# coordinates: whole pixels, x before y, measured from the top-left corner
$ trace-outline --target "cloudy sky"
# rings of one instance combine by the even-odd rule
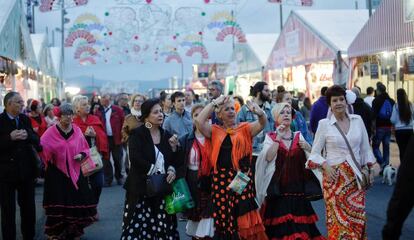
[[[228,62],[231,54],[233,41],[237,42],[238,38],[226,37],[222,43],[216,40],[221,28],[214,28],[214,23],[219,25],[229,20],[229,16],[233,11],[237,29],[241,34],[264,33],[279,33],[279,5],[270,3],[266,0],[212,0],[207,4],[202,0],[152,0],[151,4],[147,4],[145,0],[90,0],[86,6],[68,8],[66,17],[71,20],[65,25],[66,37],[75,41],[68,41],[73,46],[65,48],[65,78],[69,79],[81,76],[93,76],[97,79],[116,81],[145,80],[156,80],[176,76],[180,78],[181,74],[181,65],[173,57],[178,55],[182,59],[185,79],[191,77],[192,64],[203,62],[208,63]],[[36,9],[36,29],[38,33],[45,32],[48,27],[50,43],[52,41],[52,30],[60,26],[60,11],[55,11],[44,13]],[[365,0],[313,0],[313,6],[306,9],[353,9],[356,5],[360,8],[366,8]],[[89,44],[82,39],[77,39],[74,32],[83,28],[88,29],[97,42]],[[292,9],[304,8],[297,5],[297,0],[286,0],[283,7],[283,16],[285,21]],[[186,55],[190,48],[199,46],[200,41],[205,49],[204,56],[196,50],[191,57]],[[55,33],[55,45],[60,46],[60,33]],[[193,41],[192,46],[186,45],[189,40]],[[170,63],[165,63],[168,57],[172,57]],[[91,54],[90,47],[96,52]],[[69,31],[74,35],[68,36]]]

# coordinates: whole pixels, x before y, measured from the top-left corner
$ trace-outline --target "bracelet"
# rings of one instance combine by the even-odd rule
[[[261,110],[261,114],[260,114],[256,112],[256,114],[258,117],[262,117],[265,113],[265,111],[263,110]]]
[[[214,108],[217,108],[218,106],[218,104],[214,101],[216,100],[212,100],[211,103],[212,103]]]

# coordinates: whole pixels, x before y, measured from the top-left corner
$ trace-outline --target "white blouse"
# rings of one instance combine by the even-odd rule
[[[331,166],[340,164],[346,161],[348,162],[357,176],[361,178],[361,173],[355,165],[353,161],[346,143],[342,136],[334,124],[337,121],[334,115],[332,115],[328,118],[320,120],[313,144],[311,153],[308,160],[321,165],[325,162]],[[362,166],[363,166],[369,163],[375,163],[376,161],[370,145],[364,123],[359,115],[348,114],[350,121],[350,127],[346,136],[355,156],[357,162]],[[325,152],[326,157],[322,156],[322,151]]]

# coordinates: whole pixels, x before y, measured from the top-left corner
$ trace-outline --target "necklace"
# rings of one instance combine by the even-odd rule
[[[289,141],[292,140],[292,137],[280,137],[284,140],[285,140]]]
[[[58,125],[61,130],[67,135],[72,129],[71,125],[69,126],[65,129],[63,127],[60,123]]]

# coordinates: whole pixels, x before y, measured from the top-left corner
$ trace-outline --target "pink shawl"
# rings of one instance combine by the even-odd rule
[[[56,125],[47,129],[47,131],[42,135],[41,140],[41,144],[43,148],[41,155],[46,167],[50,164],[53,164],[62,172],[68,177],[70,177],[76,189],[78,189],[77,182],[79,178],[80,172],[80,162],[73,159],[76,155],[82,152],[86,154],[88,158],[90,156],[88,144],[79,127],[72,125],[74,132],[69,139],[65,140],[61,135]],[[69,169],[66,167],[68,162]]]

